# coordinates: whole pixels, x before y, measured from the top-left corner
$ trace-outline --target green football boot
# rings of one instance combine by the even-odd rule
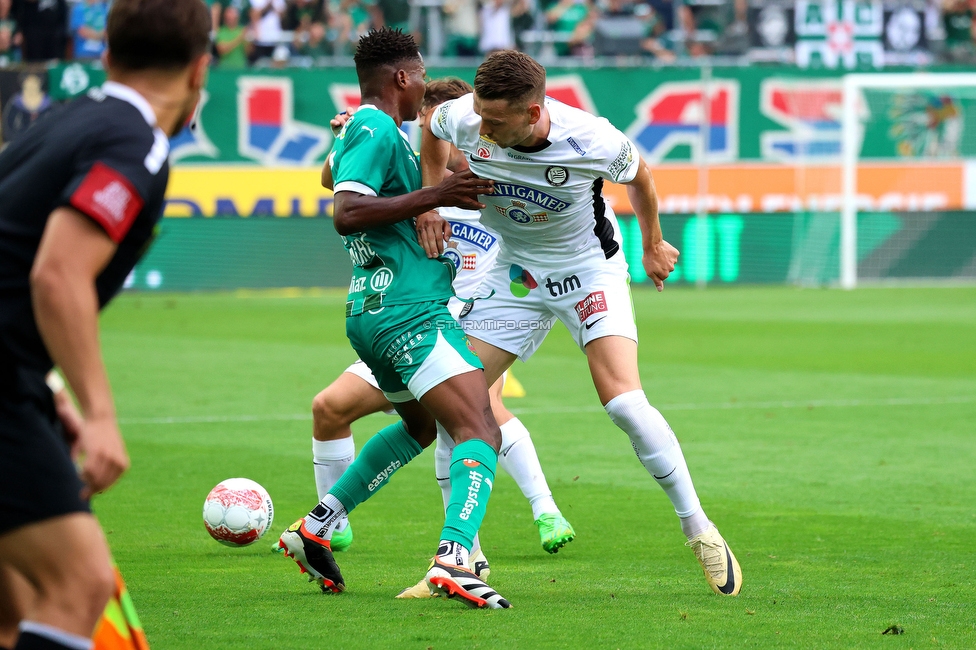
[[[542,547],[547,552],[553,554],[574,539],[576,534],[570,523],[560,514],[551,514],[547,513],[542,515],[534,522],[539,529]]]
[[[349,524],[341,531],[333,531],[331,539],[331,550],[334,552],[342,552],[348,550],[353,541],[353,532],[350,524]]]

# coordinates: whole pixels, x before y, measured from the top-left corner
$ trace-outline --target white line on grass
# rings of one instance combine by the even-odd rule
[[[830,407],[839,408],[893,406],[914,406],[960,404],[968,404],[976,402],[976,395],[929,398],[897,398],[775,401],[664,404],[655,406],[663,412],[672,411],[720,410],[729,409],[784,409]],[[195,424],[241,422],[292,421],[311,421],[311,414],[280,414],[274,415],[183,416],[144,418],[119,418],[120,424]],[[510,409],[514,414],[578,413],[603,412],[602,407],[588,406],[549,407]]]

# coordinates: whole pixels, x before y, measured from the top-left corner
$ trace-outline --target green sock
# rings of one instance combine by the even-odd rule
[[[405,424],[401,421],[381,430],[366,443],[354,461],[335,484],[329,493],[337,498],[349,513],[358,505],[369,498],[388,482],[393,473],[423,451],[419,443],[408,434]]]
[[[446,511],[446,517],[441,539],[458,543],[470,550],[484,517],[493,484],[497,462],[497,454],[491,446],[479,439],[473,439],[459,444],[454,448],[450,470],[452,493],[451,499]]]

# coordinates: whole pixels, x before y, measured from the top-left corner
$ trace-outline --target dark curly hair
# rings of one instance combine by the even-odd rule
[[[421,56],[416,43],[412,35],[403,32],[399,29],[391,29],[386,26],[378,30],[371,30],[359,39],[354,58],[358,77],[363,81],[370,79],[377,70],[385,66],[396,66],[403,61],[421,61]]]

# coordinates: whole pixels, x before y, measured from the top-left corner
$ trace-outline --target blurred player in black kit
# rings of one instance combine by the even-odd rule
[[[115,295],[149,243],[161,214],[168,177],[168,140],[189,120],[197,103],[209,63],[209,13],[201,0],[115,0],[107,20],[106,84],[40,120],[0,155],[0,514],[0,647],[21,650],[88,649],[93,629],[116,585],[106,540],[88,505],[92,495],[109,488],[129,465],[98,342],[97,312]],[[63,395],[56,402],[44,378],[55,364],[60,368],[80,404],[80,414]],[[79,470],[72,464],[71,452],[79,453]]]

